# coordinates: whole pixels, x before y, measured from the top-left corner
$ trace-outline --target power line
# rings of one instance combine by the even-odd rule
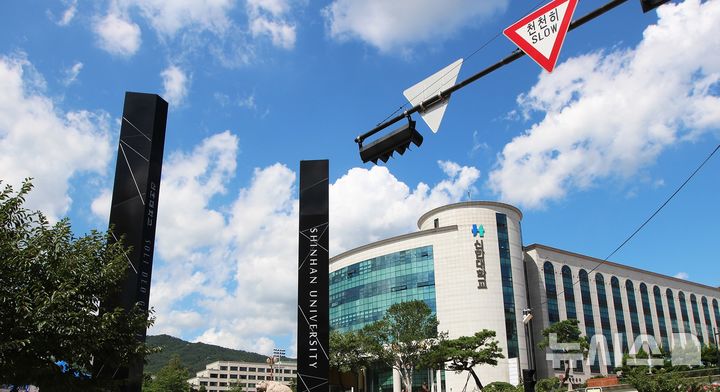
[[[714,149],[702,162],[688,177],[649,217],[629,236],[606,257],[587,273],[589,274],[596,270],[603,265],[616,253],[623,247],[639,232],[675,197],[689,182],[705,165],[715,154],[720,148],[720,143]],[[556,292],[556,297],[567,291],[564,287],[561,292]],[[579,278],[570,286],[573,287],[580,281]],[[547,304],[547,299],[539,305],[541,306]]]

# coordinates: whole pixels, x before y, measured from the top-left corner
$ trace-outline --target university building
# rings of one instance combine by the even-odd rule
[[[257,384],[263,381],[269,381],[273,380],[288,385],[295,379],[297,372],[297,362],[285,360],[273,365],[272,370],[269,364],[264,363],[229,361],[217,361],[206,365],[206,369],[200,371],[195,374],[197,376],[187,381],[197,390],[202,386],[209,392],[227,391],[235,385],[240,384],[244,392],[255,392]]]
[[[497,202],[471,201],[448,205],[431,210],[420,217],[417,232],[381,240],[342,253],[330,259],[330,322],[332,327],[342,331],[356,330],[382,317],[389,306],[395,303],[421,299],[436,313],[440,330],[449,332],[449,338],[469,336],[482,329],[494,330],[505,357],[497,366],[480,366],[475,370],[484,384],[497,381],[519,384],[522,369],[535,368],[538,379],[564,373],[558,364],[546,359],[546,353],[538,349],[529,349],[542,339],[542,330],[551,324],[566,319],[577,319],[584,335],[607,347],[610,354],[617,348],[626,353],[639,335],[650,335],[665,349],[672,346],[676,334],[693,334],[701,344],[714,344],[713,332],[720,323],[720,289],[675,278],[539,244],[523,246],[521,224],[522,212],[514,206]],[[461,392],[467,382],[468,373],[418,371],[415,383],[428,382],[436,391]],[[616,361],[613,355],[603,355],[602,348],[595,359],[574,364],[573,376],[581,380],[603,374],[613,374]],[[366,391],[400,391],[400,375],[388,370],[376,370],[368,374]],[[472,389],[473,382],[470,378],[468,388]],[[529,312],[533,317],[522,317]]]

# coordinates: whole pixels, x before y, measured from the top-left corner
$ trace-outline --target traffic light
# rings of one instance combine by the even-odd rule
[[[640,0],[643,12],[647,12],[652,10],[669,1],[671,0]]]
[[[360,157],[364,163],[371,161],[376,165],[379,158],[383,162],[387,162],[394,152],[398,152],[402,156],[412,143],[419,147],[423,141],[423,137],[415,128],[416,122],[408,117],[408,124],[372,142],[366,146],[360,146]]]

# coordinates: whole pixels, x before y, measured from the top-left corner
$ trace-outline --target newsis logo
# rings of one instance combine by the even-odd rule
[[[472,224],[472,234],[475,239],[474,248],[476,266],[476,270],[478,283],[478,289],[487,289],[486,270],[484,252],[484,246],[482,238],[484,237],[485,230],[483,225]],[[479,239],[476,237],[480,237]]]

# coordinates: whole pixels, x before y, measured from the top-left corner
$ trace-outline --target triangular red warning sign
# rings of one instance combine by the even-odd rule
[[[553,0],[515,23],[504,30],[504,35],[508,38],[543,68],[549,72],[553,70],[557,61],[559,54],[575,10],[578,0]]]

